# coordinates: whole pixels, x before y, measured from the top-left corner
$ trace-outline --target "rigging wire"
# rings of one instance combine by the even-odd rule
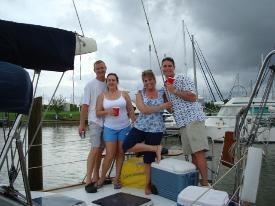
[[[76,12],[76,14],[78,21],[82,34],[83,37],[84,35],[84,34],[81,23],[78,13],[74,0],[72,0],[75,12]]]
[[[197,49],[203,61],[207,71],[208,71],[208,74],[216,90],[221,101],[225,101],[224,100],[223,96],[215,80],[211,71],[207,62],[197,41],[195,40],[196,45],[198,49]]]
[[[204,64],[205,66],[205,63],[202,58],[201,56],[201,52],[195,47],[198,46],[194,40],[194,46],[193,48],[195,57],[196,57],[199,63],[201,72],[205,82],[206,82],[207,86],[207,87],[212,98],[212,100],[216,102],[216,99],[214,94],[207,77],[206,73],[205,69],[206,71]]]
[[[74,0],[72,0],[72,1],[74,8],[78,21],[82,34],[83,38],[85,36],[84,33],[80,19],[78,13]],[[75,87],[74,81],[75,77],[74,79],[75,74],[73,69],[73,75],[72,79],[73,83],[73,104],[75,103],[74,100],[74,93]],[[80,81],[81,79],[81,73],[82,69],[81,67],[82,57],[81,52],[79,56],[80,64]],[[81,42],[79,41],[80,48],[81,51]],[[76,33],[76,35],[77,36],[78,38],[80,41],[79,37],[77,35]]]
[[[208,80],[207,81],[207,77],[204,69],[203,68],[202,64],[201,59],[197,58],[200,66],[201,71],[203,75],[203,77],[207,85],[207,88],[212,97],[213,101],[217,102],[216,101],[216,99],[214,94],[212,90]],[[196,56],[198,55],[196,49],[195,52]]]
[[[201,60],[201,58],[200,58],[198,53],[195,47],[194,46],[194,50],[195,56],[196,56],[200,66],[200,69],[203,75],[202,75],[207,85],[208,90],[212,97],[212,100],[216,102],[216,99],[212,89],[207,78],[207,76]]]
[[[150,25],[147,14],[145,8],[143,0],[141,0],[142,7],[145,15],[146,22],[148,26],[148,28],[152,42],[154,48],[154,52],[155,52],[159,68],[159,70],[160,70],[163,83],[165,82],[164,77],[164,75],[162,71],[160,62],[158,54],[155,43],[152,33]],[[170,94],[167,90],[166,88],[164,89],[168,100],[170,100]]]
[[[224,100],[223,96],[219,89],[211,71],[207,62],[197,41],[195,39],[194,43],[195,55],[200,62],[200,66],[202,71],[206,69],[208,76],[209,76],[212,83],[213,84],[216,91],[221,101],[225,101]],[[185,28],[189,37],[189,38],[192,42],[192,38],[190,33],[186,25]],[[210,84],[208,83],[208,79],[206,75],[205,71],[203,73],[203,75],[205,75],[206,84]],[[210,87],[211,91],[213,90]],[[215,99],[214,101],[216,101]],[[212,94],[211,95],[212,97]]]
[[[162,72],[159,58],[155,43],[152,33],[150,25],[147,14],[145,8],[143,0],[141,0],[142,6],[145,16],[147,25],[148,25],[148,27],[150,35],[154,49],[157,59],[159,68],[161,73],[163,82],[164,82],[163,72]]]
[[[236,163],[226,172],[208,188],[202,193],[194,200],[192,202],[192,206],[195,202],[196,204],[198,200],[204,195],[217,185],[222,180],[230,174],[233,170],[234,169],[240,164],[247,158],[247,151],[245,151],[242,157],[240,157]],[[238,190],[237,188],[236,191]]]

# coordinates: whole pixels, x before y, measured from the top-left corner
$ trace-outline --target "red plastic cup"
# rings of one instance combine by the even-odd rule
[[[119,116],[119,112],[120,108],[118,107],[113,107],[114,116]]]
[[[172,77],[168,77],[166,81],[168,82],[166,83],[172,84],[173,84],[173,83],[175,79]]]

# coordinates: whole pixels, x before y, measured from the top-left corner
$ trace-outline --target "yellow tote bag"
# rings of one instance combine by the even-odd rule
[[[143,158],[141,157],[132,157],[127,160],[125,160],[122,168],[121,175],[121,182],[123,186],[127,187],[140,188],[144,188],[146,179],[144,171],[145,167],[143,162]]]

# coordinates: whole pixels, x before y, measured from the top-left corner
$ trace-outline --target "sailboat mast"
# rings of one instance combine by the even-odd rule
[[[151,56],[151,44],[149,44],[149,69],[152,69],[152,65]]]
[[[198,97],[198,92],[197,83],[196,68],[195,52],[194,39],[194,35],[191,35],[192,46],[193,54],[193,68],[194,78],[194,82],[196,91],[197,99]]]
[[[183,40],[184,54],[184,61],[185,75],[187,76],[188,71],[187,64],[187,57],[186,46],[185,31],[185,25],[184,20],[182,20],[182,24],[183,34]]]

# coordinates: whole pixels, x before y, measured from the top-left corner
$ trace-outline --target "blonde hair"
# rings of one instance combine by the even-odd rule
[[[144,70],[142,73],[142,79],[143,81],[145,77],[151,77],[156,81],[155,75],[154,74],[152,70]]]

